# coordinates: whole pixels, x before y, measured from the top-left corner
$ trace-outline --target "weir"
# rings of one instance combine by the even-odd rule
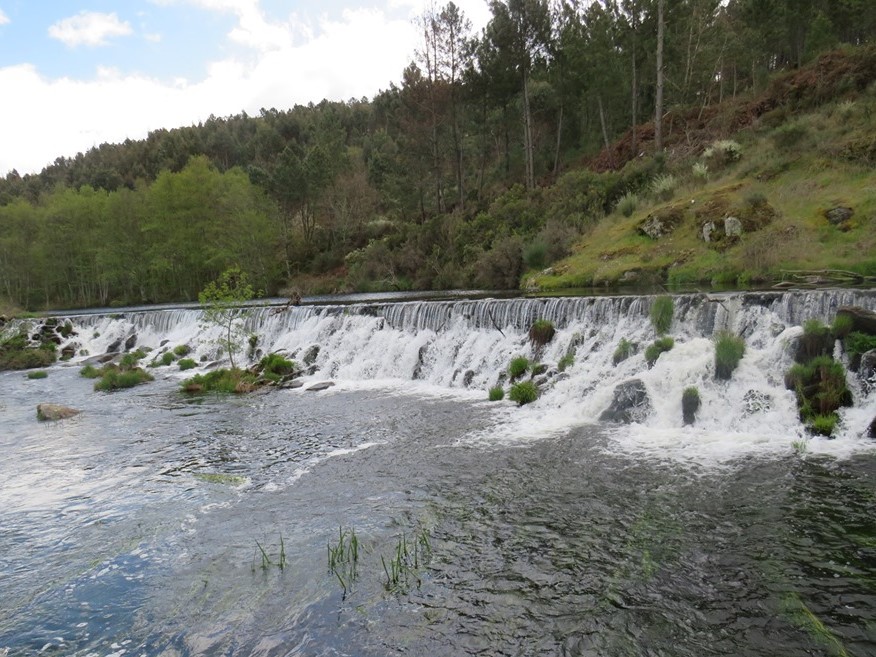
[[[793,345],[807,319],[831,322],[838,307],[849,305],[876,310],[876,290],[827,290],[675,295],[673,322],[669,332],[676,344],[649,369],[642,352],[657,337],[648,317],[654,296],[621,296],[418,301],[291,307],[252,307],[244,321],[246,334],[258,336],[254,353],[243,343],[237,361],[251,362],[264,353],[279,352],[313,367],[312,380],[417,382],[474,397],[497,385],[508,387],[507,370],[510,360],[519,355],[546,366],[546,372],[535,377],[541,395],[527,410],[535,422],[594,422],[611,403],[615,387],[638,378],[647,391],[647,405],[639,423],[653,429],[681,429],[681,394],[686,387],[697,386],[703,399],[696,426],[703,431],[798,438],[803,435],[793,393],[785,389],[783,377],[791,365]],[[198,309],[161,309],[102,315],[68,315],[78,334],[70,339],[76,349],[75,363],[127,343],[152,350],[145,362],[182,343],[193,349],[191,357],[205,366],[224,360],[216,346],[217,328],[204,325]],[[876,394],[867,395],[867,384],[849,371],[848,379],[856,407],[841,412],[840,439],[861,440],[876,413]],[[746,353],[730,382],[714,380],[714,334],[727,330],[745,338]],[[528,329],[536,319],[549,319],[557,329],[554,339],[540,350],[530,343]],[[622,338],[636,344],[636,354],[615,366],[611,357]],[[558,365],[566,355],[575,361],[561,372]]]

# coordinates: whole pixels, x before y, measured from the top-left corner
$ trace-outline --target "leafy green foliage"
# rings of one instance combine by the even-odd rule
[[[250,283],[247,273],[235,266],[224,271],[215,281],[211,281],[199,294],[199,301],[204,307],[204,319],[207,323],[216,325],[222,330],[217,342],[224,352],[228,354],[232,370],[235,370],[234,354],[241,350],[241,345],[247,334],[241,320],[244,312],[240,305],[258,295]]]
[[[647,347],[644,354],[646,362],[650,368],[654,365],[661,354],[671,350],[674,346],[674,338],[667,336],[665,337],[659,338],[653,343]]]
[[[192,350],[190,346],[183,344],[181,344],[176,346],[173,350],[173,354],[178,357],[184,357],[190,354]]]
[[[662,335],[668,332],[672,324],[674,309],[674,303],[671,296],[661,296],[654,299],[651,306],[649,315],[651,320],[652,325],[658,335]]]
[[[494,386],[489,389],[488,394],[489,401],[493,402],[503,400],[505,395],[504,389],[500,386]]]
[[[186,371],[197,367],[197,363],[193,359],[187,358],[183,358],[178,361],[178,366],[180,371]]]
[[[295,370],[295,363],[276,353],[271,353],[262,358],[258,365],[258,369],[263,373],[269,373],[280,377],[292,374]]]
[[[636,344],[623,337],[618,344],[613,354],[612,361],[615,366],[627,359],[636,352],[637,348]]]
[[[569,368],[573,366],[575,361],[575,354],[572,350],[572,352],[567,353],[558,361],[557,368],[559,372],[565,372]]]
[[[534,402],[538,396],[538,389],[536,385],[533,381],[524,381],[512,385],[509,392],[509,399],[521,406]]]
[[[732,376],[733,371],[736,369],[745,352],[745,341],[740,337],[728,332],[720,332],[713,339],[715,346],[715,375],[718,380],[729,380]]]
[[[678,186],[678,180],[671,174],[661,174],[654,178],[650,186],[651,193],[658,199],[664,201],[668,201],[672,199]]]
[[[860,355],[876,348],[876,336],[860,332],[851,332],[845,337],[844,344],[845,350],[851,355]]]
[[[524,356],[517,356],[511,360],[508,369],[509,375],[512,381],[521,377],[529,371],[532,365],[528,358]]]

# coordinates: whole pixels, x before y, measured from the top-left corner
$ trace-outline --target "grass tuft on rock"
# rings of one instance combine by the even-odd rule
[[[237,368],[219,369],[192,377],[183,381],[181,385],[181,391],[188,393],[202,393],[213,392],[231,394],[238,394],[251,392],[257,388],[256,375],[251,372]]]
[[[494,402],[503,400],[505,395],[504,389],[500,386],[494,386],[489,389],[488,394],[489,401]]]
[[[543,319],[537,319],[532,325],[529,330],[529,339],[536,348],[540,348],[549,343],[553,338],[556,332],[554,325],[551,321]]]
[[[27,379],[33,380],[44,379],[48,377],[48,373],[44,370],[35,370],[27,373]]]
[[[521,406],[534,402],[538,396],[538,389],[534,382],[529,381],[513,384],[509,392],[509,399]]]
[[[109,391],[120,389],[130,388],[154,380],[152,376],[141,368],[123,369],[112,365],[108,365],[103,368],[100,379],[94,383],[94,390],[99,391]]]
[[[714,337],[715,349],[715,377],[719,380],[729,380],[745,353],[745,342],[741,337],[729,332],[720,332]]]
[[[660,338],[646,348],[644,355],[649,368],[654,365],[661,354],[671,350],[674,346],[674,339],[671,337],[665,336],[667,337]]]
[[[531,367],[531,362],[524,356],[517,356],[511,360],[508,369],[509,375],[512,381],[518,379],[527,373]]]
[[[637,347],[636,343],[632,342],[623,337],[618,344],[613,354],[612,361],[615,366],[627,359],[635,353],[636,353]]]
[[[683,391],[682,398],[682,408],[683,420],[685,425],[693,424],[701,404],[700,394],[698,388],[694,387],[688,387]]]
[[[655,330],[658,335],[663,335],[668,332],[671,327],[674,309],[674,303],[671,296],[661,296],[654,299],[650,309],[650,319]]]
[[[181,371],[186,371],[194,368],[198,365],[193,359],[187,358],[183,358],[178,361],[178,366]]]

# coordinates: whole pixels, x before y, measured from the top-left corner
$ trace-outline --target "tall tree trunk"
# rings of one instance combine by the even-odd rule
[[[655,120],[655,151],[659,154],[663,149],[663,123],[664,67],[663,57],[664,51],[664,4],[665,0],[658,0],[658,10],[657,59],[656,99]]]
[[[534,166],[533,159],[532,128],[531,111],[529,99],[529,87],[528,72],[524,70],[523,81],[523,99],[524,121],[524,140],[525,162],[525,182],[527,190],[533,190],[535,186]]]
[[[603,136],[604,144],[607,153],[609,157],[610,166],[614,167],[615,165],[610,143],[605,117],[604,109],[600,93],[597,98],[601,128]]]
[[[631,156],[635,157],[637,149],[637,124],[638,102],[637,104],[638,88],[636,53],[635,42],[634,40],[632,51],[632,74],[631,97],[631,122],[632,126],[631,145]]]
[[[564,106],[561,100],[558,119],[554,161],[552,175],[555,181],[558,173],[562,137]]]

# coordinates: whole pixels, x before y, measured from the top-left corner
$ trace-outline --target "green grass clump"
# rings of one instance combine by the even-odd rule
[[[173,350],[174,355],[178,357],[184,357],[190,354],[192,350],[188,345],[182,344],[176,346]]]
[[[678,184],[676,178],[670,174],[660,174],[653,179],[650,186],[652,194],[658,199],[665,201],[669,201],[674,195]]]
[[[662,353],[669,351],[674,347],[674,339],[668,336],[666,337],[660,338],[646,348],[644,355],[649,368],[652,367]]]
[[[192,359],[188,358],[184,358],[178,361],[178,366],[181,371],[184,371],[195,368],[198,364]]]
[[[136,368],[139,362],[146,354],[140,350],[139,350],[125,354],[121,359],[119,365],[123,369],[131,369]]]
[[[100,379],[94,383],[94,390],[99,391],[109,391],[119,389],[130,388],[143,383],[154,380],[152,376],[140,368],[128,369],[122,369],[112,366],[108,366],[103,368]]]
[[[854,321],[852,316],[842,314],[835,317],[831,327],[831,332],[836,339],[844,339],[852,332],[854,325]],[[874,337],[874,344],[876,344],[876,337]]]
[[[295,369],[295,363],[285,358],[281,354],[273,353],[263,357],[259,363],[258,368],[265,375],[274,375],[278,377],[286,376],[293,373]]]
[[[615,366],[627,359],[636,352],[637,348],[636,344],[623,337],[618,344],[613,354],[612,361]]]
[[[846,352],[850,355],[860,355],[876,348],[876,336],[860,332],[852,332],[845,337],[844,344]]]
[[[809,430],[814,434],[829,437],[833,434],[839,421],[839,417],[835,412],[823,415],[814,415],[808,424]]]
[[[181,384],[181,391],[189,393],[202,393],[206,392],[233,393],[237,394],[251,392],[258,387],[255,374],[238,368],[219,369],[184,380]]]
[[[661,296],[654,299],[650,309],[650,316],[651,322],[657,334],[662,335],[668,332],[672,323],[674,308],[674,303],[671,296]]]
[[[503,400],[505,395],[504,390],[501,386],[494,386],[489,389],[488,395],[489,401],[493,402]]]
[[[27,378],[33,380],[40,379],[44,379],[48,377],[48,372],[41,370],[34,370],[36,371],[31,371],[27,373]]]
[[[538,396],[538,389],[534,382],[529,381],[513,384],[509,392],[509,399],[521,406],[535,401]]]
[[[619,200],[616,205],[616,210],[625,217],[629,217],[636,211],[639,202],[637,195],[631,192],[626,192]]]
[[[554,325],[551,321],[543,319],[537,319],[532,325],[529,330],[529,340],[538,348],[542,347],[551,341],[555,334],[555,329]]]
[[[688,387],[683,391],[682,398],[682,403],[683,419],[685,424],[693,424],[697,412],[701,404],[700,394],[698,388],[694,387]]]
[[[847,386],[844,366],[829,356],[819,356],[806,363],[796,363],[785,375],[785,386],[795,392],[801,421],[814,433],[829,435],[831,433],[824,433],[829,427],[832,432],[836,422],[830,427],[827,418],[835,415],[838,408],[852,406],[852,395]]]
[[[97,378],[101,376],[101,370],[89,364],[83,367],[80,371],[80,376],[84,378],[93,379]]]
[[[708,166],[701,162],[695,162],[692,167],[692,175],[697,181],[704,182],[708,181],[709,173]]]
[[[575,354],[571,352],[564,355],[559,361],[557,365],[558,372],[565,372],[569,368],[573,366],[575,361]]]
[[[176,360],[176,356],[171,352],[165,352],[160,359],[160,363],[165,366],[168,366]]]
[[[745,352],[745,343],[742,338],[734,334],[727,332],[721,332],[714,337],[715,349],[715,375],[718,380],[729,380],[732,376],[733,371],[736,369]]]
[[[531,367],[529,359],[523,356],[517,356],[511,360],[508,369],[509,375],[512,381],[518,379],[528,372]]]
[[[56,347],[54,343],[48,341],[36,346],[31,345],[27,333],[22,331],[0,342],[0,370],[19,370],[41,368],[46,367],[54,363],[57,359]]]

